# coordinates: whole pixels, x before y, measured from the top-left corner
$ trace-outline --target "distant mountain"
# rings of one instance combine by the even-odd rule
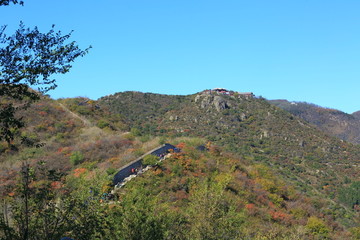
[[[331,135],[335,136],[339,138],[356,144],[360,144],[360,111],[352,114],[348,114],[337,110],[321,107],[316,105],[303,102],[290,102],[286,100],[270,100],[269,102],[274,105],[279,107],[291,113],[316,126],[321,130]]]

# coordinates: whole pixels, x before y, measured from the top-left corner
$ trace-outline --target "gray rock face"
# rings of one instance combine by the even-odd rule
[[[206,108],[210,105],[212,101],[212,97],[210,96],[205,96],[202,101],[201,104],[201,108]]]
[[[199,94],[194,99],[196,103],[199,103],[201,108],[209,108],[213,106],[214,106],[216,110],[220,112],[220,111],[225,109],[230,108],[230,105],[223,97],[219,96],[215,96],[208,94]]]
[[[216,110],[220,112],[220,111],[230,107],[228,105],[226,101],[226,100],[219,96],[215,96],[213,101],[214,107],[215,105]]]

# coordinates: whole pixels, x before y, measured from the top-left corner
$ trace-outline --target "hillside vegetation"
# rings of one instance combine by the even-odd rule
[[[0,192],[4,194],[9,192],[8,186],[13,186],[16,181],[16,176],[24,162],[34,164],[39,161],[46,161],[51,168],[66,173],[75,166],[81,163],[88,163],[94,165],[101,164],[105,168],[116,168],[132,160],[137,155],[132,152],[123,152],[127,149],[131,149],[136,143],[132,139],[127,139],[123,133],[127,129],[118,115],[114,115],[103,109],[97,108],[95,102],[84,98],[70,99],[55,101],[44,97],[42,100],[34,104],[27,110],[22,113],[26,122],[26,127],[17,133],[19,139],[14,144],[19,147],[19,151],[9,150],[4,142],[1,146],[0,165]],[[124,157],[119,161],[115,161],[120,154],[124,154]],[[42,147],[35,147],[36,143],[42,145]],[[19,143],[23,138],[23,144]]]
[[[205,91],[194,95],[174,96],[135,92],[118,93],[95,101],[83,98],[53,100],[45,97],[22,114],[27,121],[26,128],[18,132],[18,151],[2,145],[0,159],[0,188],[5,210],[10,203],[13,207],[12,224],[10,229],[5,227],[6,219],[0,218],[0,239],[21,239],[21,227],[23,223],[24,199],[30,198],[29,223],[34,235],[41,239],[56,239],[66,236],[76,239],[360,239],[359,216],[359,147],[329,136],[296,116],[269,103],[264,99],[235,94],[231,96],[214,92]],[[142,175],[135,178],[119,189],[111,199],[103,197],[113,189],[111,183],[116,170],[153,148],[166,142],[176,144],[182,151],[172,155]],[[45,223],[50,219],[57,219],[58,224]],[[9,234],[14,238],[3,238]],[[45,225],[53,227],[51,231]]]
[[[265,164],[275,169],[301,187],[303,191],[309,191],[322,192],[332,198],[336,198],[337,189],[343,186],[345,178],[358,179],[359,175],[359,166],[360,152],[359,146],[350,144],[328,135],[297,117],[279,108],[268,103],[265,99],[257,98],[247,98],[239,96],[229,96],[222,94],[205,92],[187,96],[177,96],[157,95],[127,92],[101,98],[98,104],[108,107],[112,112],[122,114],[129,123],[131,127],[143,135],[148,134],[170,136],[191,136],[204,137],[222,146],[227,150],[237,153],[247,159],[251,159]],[[144,114],[134,122],[129,120],[136,117],[129,112],[125,114],[123,109],[136,109]],[[149,105],[154,105],[158,102],[162,106],[160,111],[153,110]]]
[[[291,102],[284,100],[271,100],[270,103],[283,109],[291,113],[316,126],[321,130],[329,134],[344,140],[352,143],[359,144],[360,142],[360,123],[359,112],[357,112],[350,114],[345,113],[338,110],[321,107],[316,105],[303,102]]]

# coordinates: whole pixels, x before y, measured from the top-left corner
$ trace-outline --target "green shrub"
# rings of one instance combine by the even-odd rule
[[[135,140],[135,136],[131,133],[126,133],[128,134],[124,134],[123,137],[128,140],[132,141]]]
[[[161,138],[160,136],[159,143],[160,144],[164,144],[168,141],[167,140],[163,135]]]
[[[352,235],[352,239],[360,239],[360,227],[352,227],[354,228],[350,228],[349,232],[350,231]]]
[[[79,151],[75,151],[74,153],[73,151],[70,157],[70,160],[71,164],[75,166],[76,165],[77,165],[83,161],[84,159],[84,158],[83,154]]]
[[[96,126],[102,129],[108,127],[109,127],[110,123],[109,125],[109,122],[103,119],[102,119],[98,121],[96,125],[98,125]]]
[[[327,238],[330,231],[329,229],[324,222],[324,221],[314,216],[310,216],[307,222],[306,228],[310,234],[315,236],[323,238]]]
[[[141,149],[136,149],[134,152],[134,154],[137,158],[138,157],[142,156],[145,152]]]
[[[106,171],[107,174],[109,175],[113,175],[116,171],[116,169],[114,168],[108,168]]]
[[[139,140],[143,143],[144,143],[150,140],[150,136],[149,135],[146,135],[139,137]]]
[[[131,128],[130,132],[131,132],[132,135],[137,136],[141,136],[141,131],[137,128]]]
[[[156,165],[159,159],[157,156],[151,154],[146,156],[145,156],[142,162],[145,165]]]
[[[1,153],[5,152],[7,148],[7,144],[5,142],[1,142],[0,145],[0,153]]]

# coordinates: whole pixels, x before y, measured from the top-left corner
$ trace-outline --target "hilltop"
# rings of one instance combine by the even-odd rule
[[[119,113],[124,116],[125,120],[134,131],[139,131],[139,134],[145,134],[175,136],[190,136],[203,137],[223,146],[228,150],[239,153],[247,157],[271,164],[275,166],[291,178],[295,175],[304,179],[310,179],[313,186],[321,190],[325,184],[336,185],[346,176],[358,176],[358,167],[360,156],[359,147],[342,141],[326,134],[305,121],[269,103],[265,99],[238,95],[229,95],[217,92],[204,91],[196,94],[184,96],[172,96],[146,93],[132,92],[119,93],[99,99],[99,104],[107,107],[114,113]],[[338,175],[337,179],[333,178],[334,174]]]

